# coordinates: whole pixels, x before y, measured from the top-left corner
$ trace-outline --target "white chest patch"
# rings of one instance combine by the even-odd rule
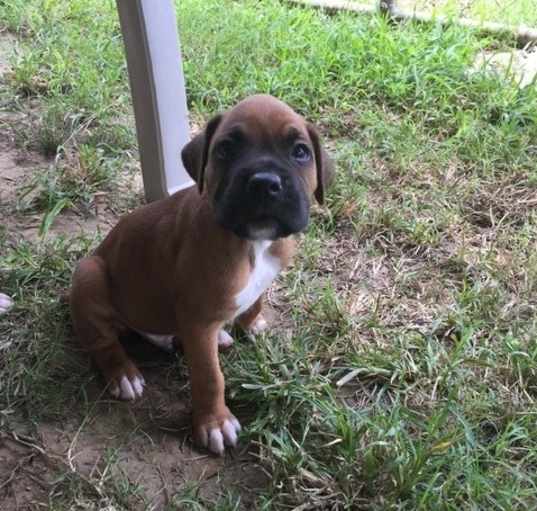
[[[235,301],[238,308],[236,315],[240,315],[251,307],[259,297],[269,286],[279,272],[281,268],[279,259],[271,255],[269,251],[272,241],[261,240],[253,242],[254,252],[254,265],[249,277],[247,284],[235,297]]]

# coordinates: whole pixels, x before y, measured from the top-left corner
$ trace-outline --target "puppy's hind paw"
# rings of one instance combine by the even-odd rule
[[[225,350],[227,349],[233,344],[234,340],[232,336],[229,333],[222,329],[218,333],[218,344],[219,350]]]
[[[137,333],[150,342],[168,353],[172,353],[176,351],[175,339],[173,335],[162,335],[152,334],[140,331],[136,331]]]
[[[268,322],[262,314],[259,314],[255,320],[249,328],[249,330],[253,335],[257,335],[267,330],[269,326]]]
[[[0,293],[0,315],[7,313],[13,306],[14,304],[13,300],[7,295],[2,293]]]

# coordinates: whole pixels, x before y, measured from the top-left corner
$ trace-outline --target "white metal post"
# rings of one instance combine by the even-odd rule
[[[180,151],[189,139],[189,129],[185,87],[173,0],[117,0],[117,5],[125,48],[133,103],[146,199],[150,201],[162,198],[178,190],[191,186],[193,182],[182,166]]]

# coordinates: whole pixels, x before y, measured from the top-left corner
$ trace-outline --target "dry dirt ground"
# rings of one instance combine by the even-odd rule
[[[231,489],[241,492],[241,505],[247,510],[253,494],[266,483],[267,477],[250,452],[254,448],[243,443],[241,448],[221,459],[209,456],[192,448],[189,442],[189,395],[186,376],[178,372],[175,357],[163,354],[142,344],[137,354],[148,382],[146,395],[137,404],[128,404],[110,400],[102,393],[102,383],[97,377],[85,390],[90,405],[83,417],[64,416],[61,421],[33,423],[14,412],[9,418],[0,416],[0,510],[50,509],[50,501],[62,501],[61,493],[79,495],[74,502],[65,501],[65,509],[111,509],[109,497],[110,485],[115,486],[114,497],[123,502],[125,509],[161,509],[185,488],[195,487],[204,501],[214,501]],[[44,157],[17,147],[15,133],[19,124],[25,122],[25,114],[7,111],[0,106],[0,222],[10,236],[38,242],[41,214],[29,214],[17,208],[18,194],[25,184],[50,164]],[[106,202],[102,207],[83,216],[71,211],[63,212],[55,221],[47,236],[67,235],[74,236],[83,231],[92,234],[98,229],[107,230],[116,222],[117,214]],[[0,34],[0,81],[9,68],[5,56],[13,41],[7,34]],[[129,193],[141,194],[141,180],[128,177]],[[180,503],[172,509],[183,509]]]

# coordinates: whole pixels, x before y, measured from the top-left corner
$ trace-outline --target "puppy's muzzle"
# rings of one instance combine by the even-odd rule
[[[291,174],[288,170],[281,166],[265,162],[255,162],[231,171],[228,179],[221,182],[221,192],[215,195],[215,211],[219,224],[233,231],[237,236],[253,240],[258,239],[277,239],[303,230],[308,222],[308,199],[302,185],[301,180]]]

